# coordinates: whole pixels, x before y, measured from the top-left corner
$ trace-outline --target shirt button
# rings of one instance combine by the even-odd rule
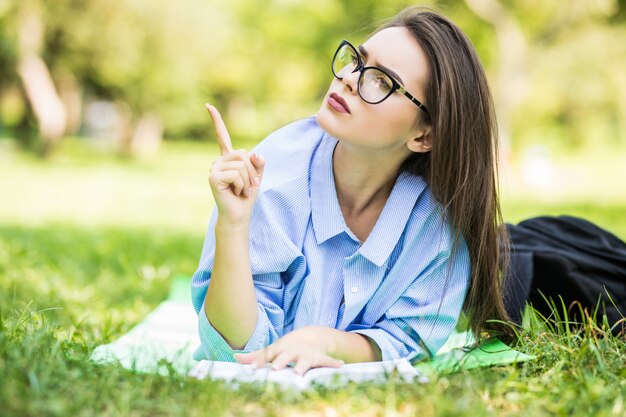
[[[354,286],[351,288],[351,292],[354,293],[358,292],[358,287]]]

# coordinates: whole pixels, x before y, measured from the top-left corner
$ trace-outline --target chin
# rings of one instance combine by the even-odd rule
[[[326,126],[325,128],[326,123],[322,108],[316,113],[315,117],[318,124],[322,129],[326,130]]]
[[[333,116],[329,110],[323,107],[317,112],[315,117],[318,124],[326,133],[335,138],[339,140],[340,130],[341,132],[340,126],[336,126],[338,121]]]

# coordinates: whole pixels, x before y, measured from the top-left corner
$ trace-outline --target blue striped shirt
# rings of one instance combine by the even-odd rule
[[[332,155],[337,141],[322,130],[313,117],[294,122],[276,131],[258,145],[255,150],[267,160],[261,187],[251,215],[249,248],[251,268],[258,301],[258,320],[254,331],[243,350],[233,350],[207,320],[203,305],[213,266],[217,209],[211,219],[198,269],[192,278],[192,301],[199,318],[200,347],[194,358],[233,361],[233,354],[261,349],[293,330],[306,326],[319,325],[362,334],[374,340],[381,349],[383,360],[399,358],[413,359],[434,354],[444,343],[456,325],[467,289],[470,270],[469,256],[463,239],[454,249],[451,231],[442,214],[442,209],[421,177],[405,173],[400,174],[376,223],[366,241],[361,243],[345,223],[337,198],[333,173]]]

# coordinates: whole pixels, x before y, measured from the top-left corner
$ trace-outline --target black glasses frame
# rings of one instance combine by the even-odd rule
[[[366,102],[372,104],[378,104],[385,100],[392,94],[397,91],[398,91],[408,98],[422,110],[427,114],[430,115],[425,105],[408,92],[405,87],[400,84],[395,78],[379,67],[371,66],[365,67],[360,55],[354,46],[348,40],[343,40],[340,44],[335,53],[331,62],[331,70],[336,79],[342,80],[344,78],[337,75],[334,70],[334,63],[340,50],[341,50],[343,46],[347,46],[351,48],[358,60],[357,66],[355,68],[351,73],[360,72],[357,87],[358,95]],[[380,71],[392,81],[392,87],[387,95],[382,98],[381,100],[374,102],[365,99],[361,93],[361,84],[363,80],[364,72],[369,69],[374,69]]]

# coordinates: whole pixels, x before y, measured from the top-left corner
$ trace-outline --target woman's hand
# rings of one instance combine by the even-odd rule
[[[328,355],[328,340],[332,337],[331,332],[336,332],[335,329],[318,326],[308,326],[291,332],[281,338],[273,344],[263,349],[248,353],[234,355],[238,362],[244,364],[252,364],[259,368],[270,362],[272,368],[277,370],[285,368],[289,363],[295,363],[295,372],[301,375],[311,368],[322,367],[330,367],[339,368],[345,363]]]
[[[250,155],[244,150],[233,150],[230,137],[219,111],[213,106],[206,103],[206,107],[210,114],[214,124],[218,143],[220,147],[221,156],[213,162],[210,173],[209,182],[217,206],[221,221],[233,226],[247,225],[261,182],[265,162],[262,156],[255,154]]]

